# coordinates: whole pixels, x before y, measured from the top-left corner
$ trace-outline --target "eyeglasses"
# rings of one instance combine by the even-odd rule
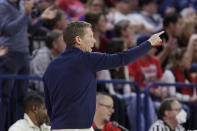
[[[112,106],[99,103],[99,105],[106,107],[108,110],[114,110],[114,107]]]

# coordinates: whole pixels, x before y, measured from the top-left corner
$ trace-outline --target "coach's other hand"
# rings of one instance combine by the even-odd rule
[[[161,35],[165,32],[163,31],[160,32],[155,34],[151,36],[148,40],[151,44],[153,46],[161,46],[162,45],[162,41],[160,37],[160,35]]]

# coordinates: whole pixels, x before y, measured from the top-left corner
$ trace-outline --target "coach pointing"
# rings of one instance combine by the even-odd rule
[[[43,78],[45,86],[45,100],[48,113],[51,123],[51,127],[53,131],[94,131],[91,127],[95,111],[96,103],[96,72],[101,70],[114,68],[126,65],[134,61],[143,55],[147,52],[154,46],[159,45],[157,44],[162,42],[159,36],[164,32],[162,32],[153,35],[149,40],[143,43],[136,47],[123,52],[115,54],[96,53],[91,52],[94,45],[96,41],[93,36],[93,32],[89,23],[76,21],[70,23],[64,30],[63,34],[64,40],[68,46],[65,52],[59,56],[54,60],[50,63],[45,73]]]

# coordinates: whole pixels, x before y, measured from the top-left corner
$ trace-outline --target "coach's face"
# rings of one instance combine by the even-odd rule
[[[84,33],[85,33],[83,37],[80,37],[80,42],[79,40],[80,48],[81,50],[85,52],[91,52],[93,47],[94,47],[94,45],[96,41],[94,38],[93,33],[91,28],[85,28],[84,31],[85,29]]]

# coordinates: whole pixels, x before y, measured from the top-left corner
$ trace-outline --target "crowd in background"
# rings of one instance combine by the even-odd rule
[[[147,40],[153,33],[163,30],[166,32],[162,36],[163,43],[161,47],[154,47],[146,54],[136,61],[125,67],[108,70],[104,70],[97,73],[97,78],[107,80],[117,79],[135,81],[139,84],[142,93],[146,85],[150,82],[174,83],[178,82],[185,83],[197,83],[197,52],[197,0],[33,0],[4,0],[0,0],[0,74],[12,74],[37,76],[42,77],[49,63],[57,56],[66,50],[66,44],[62,38],[63,30],[69,22],[78,20],[91,23],[96,42],[93,49],[94,52],[111,53],[117,53],[132,48]],[[152,87],[150,90],[151,97],[150,101],[155,112],[150,113],[152,122],[156,121],[157,117],[156,113],[161,101],[168,97],[174,97],[181,102],[183,107],[187,111],[189,124],[184,125],[187,128],[197,129],[196,120],[197,122],[197,114],[195,111],[197,108],[197,102],[196,89],[186,87],[177,89],[174,85],[169,87]],[[103,91],[113,96],[114,104],[118,109],[114,111],[116,115],[111,118],[117,120],[125,126],[135,131],[136,127],[133,123],[135,116],[129,117],[128,123],[118,118],[119,114],[117,115],[116,111],[120,111],[121,104],[121,100],[116,100],[125,97],[127,107],[125,110],[133,109],[136,98],[135,88],[129,85],[107,84],[105,85],[98,85],[98,92]],[[31,82],[25,90],[27,91],[31,90],[44,92],[42,83]],[[5,100],[4,105],[7,106],[6,100],[8,96],[8,89],[4,88],[8,85],[8,81],[3,81],[3,95]],[[132,98],[132,102],[127,102]],[[127,98],[126,95],[132,95]],[[43,41],[43,45],[39,44]]]

